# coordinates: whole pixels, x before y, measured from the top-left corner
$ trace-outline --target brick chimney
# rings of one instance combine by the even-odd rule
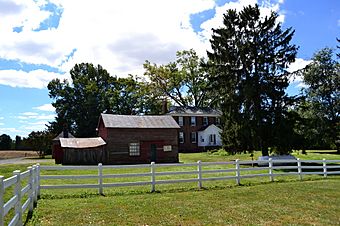
[[[167,104],[168,103],[166,97],[164,100],[163,98],[162,105],[162,114],[167,114],[168,113],[168,109]]]
[[[63,126],[63,138],[68,138],[68,130],[66,122]]]

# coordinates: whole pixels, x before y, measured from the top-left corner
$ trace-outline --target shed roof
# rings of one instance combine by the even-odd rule
[[[59,140],[59,139],[64,137],[64,135],[62,131],[60,134],[53,139],[53,141],[55,141]],[[68,133],[68,138],[75,138],[69,131]]]
[[[167,128],[171,129],[176,128],[180,128],[176,121],[171,117],[173,116],[165,115],[161,115],[153,116],[147,115],[147,116],[125,115],[102,114],[101,113],[101,117],[104,123],[104,126],[108,128]]]
[[[206,107],[188,107],[172,106],[169,111],[168,113],[169,115],[180,116],[184,115],[191,116],[213,116],[218,117],[216,116],[221,116],[221,111]]]
[[[80,148],[78,149],[85,148],[90,148],[99,147],[104,145],[107,143],[100,137],[97,137],[93,138],[60,138],[61,147],[66,148]]]

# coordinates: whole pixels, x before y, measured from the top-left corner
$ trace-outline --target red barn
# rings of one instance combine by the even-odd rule
[[[98,124],[98,135],[104,139],[106,143],[105,149],[107,158],[104,164],[121,164],[136,163],[165,162],[171,163],[178,162],[178,133],[179,127],[176,121],[170,115],[148,116],[116,115],[108,114],[101,114]]]

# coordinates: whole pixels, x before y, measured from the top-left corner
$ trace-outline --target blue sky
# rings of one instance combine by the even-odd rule
[[[340,37],[340,0],[235,0],[231,1],[227,0],[122,0],[108,1],[104,0],[90,1],[42,0],[0,0],[0,134],[8,134],[14,139],[15,135],[26,136],[33,130],[44,130],[46,122],[54,120],[55,114],[46,87],[49,81],[55,78],[69,78],[69,71],[75,63],[88,62],[101,65],[109,71],[111,75],[126,76],[130,74],[143,75],[142,63],[146,60],[160,64],[167,63],[174,60],[176,51],[193,48],[203,57],[209,46],[209,39],[211,35],[211,28],[216,28],[221,25],[223,13],[228,9],[233,8],[240,10],[244,5],[259,3],[264,14],[274,10],[280,15],[279,19],[285,28],[292,27],[296,30],[293,43],[300,46],[296,62],[291,66],[290,70],[295,70],[307,64],[315,52],[324,47],[336,47],[336,37]],[[289,94],[297,94],[301,85],[301,79],[297,78],[288,89]]]

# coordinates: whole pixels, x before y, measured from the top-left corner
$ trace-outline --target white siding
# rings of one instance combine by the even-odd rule
[[[217,125],[212,124],[203,131],[199,131],[198,134],[197,140],[198,142],[198,146],[202,147],[211,146],[222,146],[221,138],[220,135],[221,129],[216,126]],[[216,138],[216,144],[210,143],[209,138],[210,135],[213,135],[211,134],[215,134]]]

